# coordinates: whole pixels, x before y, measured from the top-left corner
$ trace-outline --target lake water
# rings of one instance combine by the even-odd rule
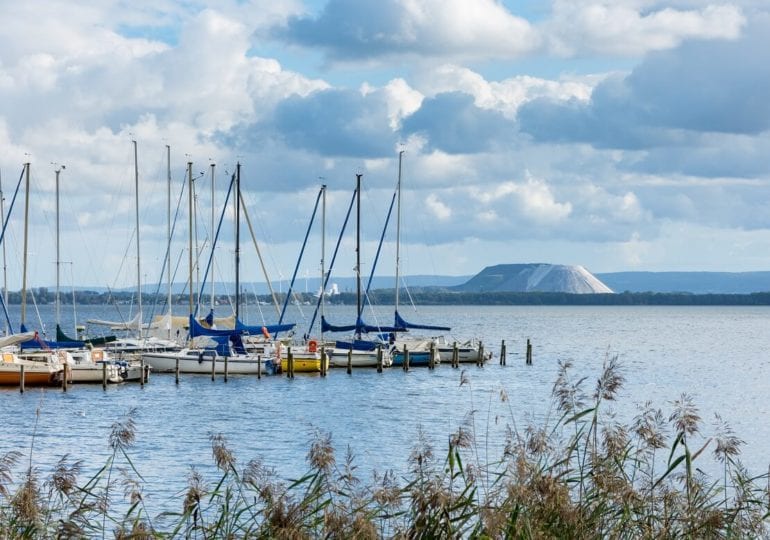
[[[109,452],[107,442],[112,423],[132,408],[136,408],[137,438],[130,455],[146,481],[145,494],[151,507],[180,504],[172,495],[183,489],[190,465],[211,472],[210,433],[223,433],[241,464],[259,456],[285,479],[303,474],[309,443],[318,430],[331,433],[340,461],[349,447],[365,480],[372,471],[404,471],[420,428],[441,458],[446,451],[447,439],[474,409],[480,462],[499,458],[507,424],[545,423],[552,411],[551,392],[560,360],[572,359],[576,376],[586,376],[590,394],[606,355],[618,355],[627,381],[615,406],[620,420],[629,420],[636,411],[635,405],[650,400],[668,416],[672,402],[685,392],[693,396],[704,420],[703,435],[710,435],[713,416],[719,412],[745,442],[742,459],[752,472],[762,473],[770,462],[769,384],[770,376],[770,307],[621,307],[444,306],[402,310],[402,316],[414,322],[450,324],[457,339],[478,335],[496,356],[486,367],[463,366],[471,385],[459,386],[461,372],[443,364],[433,371],[359,370],[348,376],[344,370],[333,370],[327,378],[299,375],[295,378],[231,376],[227,383],[204,376],[183,376],[177,387],[173,375],[155,374],[143,389],[138,384],[77,386],[65,394],[59,389],[0,390],[0,454],[12,450],[29,451],[38,410],[33,460],[44,476],[65,452],[96,466],[103,464]],[[116,317],[111,307],[79,308],[78,319]],[[347,325],[351,307],[335,306],[328,315],[329,321]],[[503,338],[508,346],[507,367],[499,366],[497,356]],[[533,343],[533,366],[524,362],[527,338]],[[40,306],[42,320],[52,321],[52,306]],[[73,313],[65,308],[65,331],[71,333]],[[307,318],[312,309],[303,306],[304,314],[292,313],[289,321]],[[381,324],[391,321],[384,308],[378,313]],[[504,390],[510,401],[502,404],[499,393]],[[249,314],[252,323],[258,323],[257,314]],[[298,334],[304,333],[307,323],[302,323]],[[367,312],[367,323],[376,318]]]

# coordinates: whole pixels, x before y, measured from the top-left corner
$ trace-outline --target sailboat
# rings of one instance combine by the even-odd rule
[[[131,320],[114,321],[98,319],[88,319],[88,324],[106,327],[113,331],[122,332],[122,336],[113,340],[106,345],[106,349],[110,352],[132,360],[144,351],[160,351],[179,350],[179,344],[171,338],[171,305],[170,268],[169,249],[166,255],[166,266],[169,273],[168,300],[168,314],[146,325],[143,322],[141,270],[139,227],[139,187],[137,142],[132,140],[134,159],[134,176],[136,246],[136,265],[137,273],[136,278],[138,311]],[[166,145],[168,191],[167,196],[167,213],[168,237],[170,240],[171,220],[171,184],[170,161],[170,146]],[[167,328],[167,335],[163,336],[157,335]]]
[[[188,162],[189,259],[188,263],[188,277],[190,286],[189,305],[190,312],[188,331],[189,346],[175,352],[146,352],[142,355],[145,361],[157,371],[189,373],[211,373],[248,374],[271,374],[276,372],[279,360],[280,348],[271,343],[265,343],[260,352],[247,352],[243,342],[243,334],[247,333],[250,329],[239,322],[239,265],[240,261],[238,224],[240,199],[240,162],[236,167],[236,172],[232,178],[218,226],[212,245],[211,256],[204,277],[202,288],[204,287],[213,259],[214,249],[225,213],[226,205],[234,188],[236,200],[236,235],[235,264],[236,272],[235,327],[231,329],[219,329],[205,328],[196,318],[197,310],[193,295],[193,254],[192,225],[193,207],[192,182],[192,162]],[[270,333],[267,326],[264,333]]]
[[[331,332],[354,331],[354,339],[350,341],[336,341],[331,353],[330,367],[376,367],[380,365],[387,367],[391,365],[392,361],[387,344],[362,339],[362,333],[385,331],[393,331],[395,328],[384,328],[369,326],[363,322],[362,314],[360,242],[361,216],[361,182],[362,174],[356,174],[356,188],[355,192],[356,206],[356,281],[357,285],[356,324],[351,326],[339,326],[331,325],[322,316],[322,330]]]
[[[44,340],[35,334],[33,338],[19,344],[21,351],[16,355],[23,361],[50,363],[51,354],[56,355],[56,361],[65,366],[68,381],[76,383],[83,382],[102,382],[105,377],[108,382],[117,383],[122,382],[130,376],[128,363],[112,361],[108,353],[100,348],[93,348],[97,344],[106,342],[105,338],[96,343],[72,339],[63,334],[60,324],[60,224],[59,199],[60,173],[66,167],[62,165],[55,170],[56,220],[56,286],[55,303],[57,339],[52,341]],[[140,375],[136,373],[137,381]]]
[[[393,355],[394,365],[402,365],[404,360],[404,349],[410,351],[410,366],[438,364],[442,358],[452,358],[456,349],[459,362],[471,362],[476,363],[483,362],[491,357],[491,353],[484,354],[480,349],[479,342],[475,339],[471,339],[458,344],[449,342],[444,333],[449,332],[451,328],[442,326],[410,323],[399,314],[400,270],[401,197],[402,177],[403,149],[399,154],[397,189],[397,223],[396,244],[395,297],[394,326],[404,332],[411,330],[424,330],[434,332],[442,332],[439,336],[426,338],[407,338],[398,333],[392,334]]]

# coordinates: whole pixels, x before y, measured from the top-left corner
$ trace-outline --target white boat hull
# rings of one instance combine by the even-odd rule
[[[353,350],[350,363],[352,368],[368,368],[377,367],[377,351],[361,351]],[[346,368],[348,365],[348,360],[349,350],[336,348],[331,351],[329,367]],[[391,366],[392,360],[387,349],[382,349],[382,366],[387,367]]]
[[[208,354],[200,355],[191,351],[182,351],[178,353],[144,353],[143,358],[146,364],[150,366],[155,372],[176,372],[177,364],[180,373],[212,374],[212,362],[215,374],[225,374],[225,364],[227,363],[227,373],[233,375],[237,374],[254,375],[260,374],[267,375],[274,373],[274,363],[272,358],[259,358],[255,356],[233,356],[227,357],[227,362],[223,356]]]

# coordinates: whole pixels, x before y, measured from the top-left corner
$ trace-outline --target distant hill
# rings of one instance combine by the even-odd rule
[[[600,273],[595,276],[617,292],[684,292],[696,294],[744,294],[770,291],[770,272],[764,271],[752,272],[628,272]]]
[[[504,264],[487,267],[465,283],[451,288],[452,291],[465,292],[553,292],[579,294],[602,293],[613,293],[612,289],[581,266],[575,266],[544,264]]]

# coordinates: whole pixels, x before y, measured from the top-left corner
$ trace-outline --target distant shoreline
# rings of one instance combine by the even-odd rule
[[[451,292],[444,289],[423,289],[410,292],[411,302],[417,305],[533,305],[636,306],[651,305],[666,306],[770,306],[770,292],[759,292],[747,294],[729,294],[725,293],[703,294],[680,293],[634,292],[591,294],[582,294],[543,292]],[[98,293],[91,291],[77,291],[74,302],[78,305],[127,305],[135,303],[135,294],[123,293]],[[395,299],[393,289],[381,289],[368,292],[371,302],[377,305],[392,305]],[[356,294],[345,292],[327,298],[327,304],[356,305]],[[241,299],[242,304],[272,303],[272,299],[266,295],[242,294]],[[145,305],[165,305],[167,299],[164,295],[144,294],[142,300]],[[35,304],[40,305],[49,305],[55,302],[49,289],[43,293],[35,291]],[[295,298],[303,304],[315,305],[318,299],[312,294],[298,293]],[[185,295],[173,295],[172,305],[187,306],[190,298]],[[8,305],[20,305],[20,294],[11,292],[9,297]],[[62,305],[72,305],[72,295],[61,295]],[[217,304],[227,304],[229,300],[226,296],[217,296]],[[200,303],[207,305],[211,302],[205,294]],[[283,303],[286,294],[277,294],[278,301]],[[29,304],[32,299],[28,297]]]

